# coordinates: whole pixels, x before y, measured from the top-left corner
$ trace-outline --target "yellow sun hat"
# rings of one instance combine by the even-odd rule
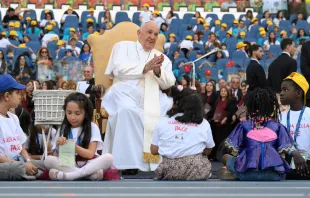
[[[72,32],[76,32],[75,28],[70,28],[70,30],[68,31]]]
[[[26,44],[21,44],[17,47],[22,48],[26,48]]]
[[[246,47],[248,45],[243,43],[243,42],[238,42],[236,46],[237,49],[244,47]]]
[[[221,26],[225,28],[227,28],[227,24],[226,23],[222,23]]]
[[[88,23],[93,23],[95,21],[93,19],[89,18],[85,21]]]
[[[58,40],[57,45],[57,46],[64,45],[65,44],[63,40]]]
[[[215,25],[220,25],[221,21],[220,23],[220,20],[216,20],[215,23]]]
[[[149,9],[150,5],[146,3],[142,5],[144,6],[142,7],[148,7]]]
[[[18,36],[17,32],[15,31],[10,31],[9,34],[11,36]]]
[[[211,26],[207,23],[203,23],[205,24],[202,26],[206,27],[210,27]]]
[[[26,17],[26,21],[31,21],[31,17]]]
[[[283,29],[280,33],[280,35],[286,34],[288,33],[284,30]]]
[[[90,12],[94,12],[95,11],[94,8],[90,8],[89,11]]]
[[[246,36],[246,33],[244,32],[240,32],[240,36]]]
[[[20,28],[21,25],[19,21],[15,21],[14,26],[15,24],[15,28]]]
[[[9,27],[15,27],[15,23],[13,22],[9,22]]]
[[[176,35],[173,33],[172,33],[168,35],[170,36],[168,37],[172,37],[176,38]]]
[[[45,30],[51,31],[53,28],[53,26],[51,25],[47,25],[45,28]]]
[[[233,23],[234,24],[239,24],[239,21],[238,20],[234,20]]]
[[[37,25],[37,23],[34,19],[33,21],[31,21],[30,25],[35,26]]]
[[[46,9],[45,12],[45,14],[50,13],[50,10]]]
[[[100,34],[100,33],[96,31],[97,32],[92,33],[96,36],[99,36]]]
[[[232,35],[232,31],[228,30],[230,31],[225,32],[228,34]]]
[[[186,38],[186,40],[192,40],[192,36],[191,35],[187,35]]]

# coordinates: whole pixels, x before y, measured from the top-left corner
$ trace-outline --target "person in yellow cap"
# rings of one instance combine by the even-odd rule
[[[94,33],[94,27],[92,23],[91,23],[87,25],[87,32],[83,33],[82,38],[84,41],[87,40],[87,39],[89,35]]]
[[[167,51],[168,51],[171,45],[171,44],[176,43],[176,35],[174,33],[170,33],[172,34],[169,34],[169,41],[164,44],[164,50]]]
[[[267,31],[263,30],[259,32],[260,34],[260,38],[258,40],[257,44],[261,45],[262,47],[263,45],[263,44],[265,41],[266,40],[269,38],[266,36],[266,32]]]
[[[65,41],[61,40],[58,40],[57,43],[58,50],[57,48],[56,53],[56,59],[59,59],[59,52],[61,49],[65,49]]]
[[[211,28],[211,32],[214,32],[215,33],[219,31],[221,27],[221,25],[220,27],[221,21],[220,20],[216,20],[214,24],[214,27]]]
[[[156,22],[158,26],[158,28],[160,28],[162,23],[165,23],[165,20],[160,16],[160,12],[157,10],[156,9],[153,13],[153,18],[154,22]]]
[[[208,23],[204,23],[203,26],[204,33],[205,32],[209,32],[210,30],[210,25]]]
[[[17,28],[16,29],[15,22],[10,22],[9,25],[9,27],[6,33],[7,33],[8,36],[12,30],[13,31],[17,34],[17,38],[20,40],[22,40],[23,36],[23,35],[19,30],[19,28]],[[18,21],[16,21],[17,27],[18,27],[18,23],[20,28],[20,22]]]
[[[251,21],[251,24],[248,29],[250,30],[248,31],[250,31],[252,27],[258,25],[259,24],[259,20],[257,18],[253,18]]]
[[[248,45],[242,42],[238,42],[236,46],[237,51],[245,51],[245,47]]]
[[[236,28],[233,28],[233,29],[232,33],[233,31],[233,35],[236,39],[238,37],[240,32],[247,32],[247,29],[243,20],[240,20]]]
[[[70,39],[73,38],[76,32],[75,28],[70,28],[69,30],[69,34],[64,34],[63,38],[61,39],[67,42],[69,42]]]
[[[218,36],[220,33],[221,32],[226,32],[227,30],[227,24],[226,23],[222,23],[220,28],[221,29],[215,32]]]
[[[196,19],[196,24],[193,28],[193,31],[196,32],[198,30],[202,30],[203,28],[203,24],[204,26],[205,20],[201,17],[200,17]]]
[[[222,43],[225,43],[225,40],[228,38],[232,38],[232,31],[230,30],[226,32],[226,36],[222,41]]]
[[[292,179],[296,180],[305,179],[310,179],[309,161],[310,147],[310,129],[309,125],[310,117],[310,108],[306,106],[306,96],[309,89],[309,84],[306,79],[301,73],[293,72],[287,77],[282,81],[281,87],[280,100],[283,105],[289,105],[291,109],[281,112],[281,122],[287,129],[295,143],[294,146],[288,153],[291,159],[290,158],[288,162],[290,163],[293,170],[292,172],[288,174],[286,179]]]
[[[41,20],[40,25],[41,28],[45,28],[48,24],[51,24],[51,22],[55,22],[52,12],[48,11],[50,12],[45,12],[45,14],[44,19]]]
[[[140,14],[139,19],[141,23],[141,24],[151,20],[152,18],[152,13],[149,9],[150,5],[146,3],[144,4],[143,5],[143,10]]]
[[[277,39],[280,43],[283,39],[288,38],[288,35],[286,31],[284,30],[283,29],[280,33],[280,37]]]
[[[242,31],[243,32],[240,32],[238,40],[238,42],[244,42],[246,38],[246,32]]]
[[[63,24],[64,23],[67,16],[76,16],[78,20],[79,18],[79,14],[78,16],[77,12],[74,11],[72,7],[69,7],[67,11],[65,11],[61,19],[61,24]]]
[[[31,20],[31,21],[28,28],[26,29],[26,33],[29,34],[37,34],[35,35],[39,36],[43,35],[43,33],[41,29],[37,27],[37,21],[35,20]]]
[[[188,57],[190,52],[192,51],[193,47],[193,43],[192,39],[193,39],[191,35],[187,35],[185,39],[180,43],[179,47],[181,50],[182,51],[183,51],[186,57]]]
[[[3,23],[3,27],[6,28],[8,27],[10,21],[20,21],[20,19],[18,15],[18,13],[15,13],[15,9],[14,9],[10,7],[9,9],[8,7],[7,13],[8,11],[7,15],[5,15],[2,21]]]
[[[52,40],[53,37],[57,37],[59,41],[59,37],[58,34],[56,34],[53,30],[54,27],[51,25],[47,25],[45,28],[46,34],[43,36],[42,41],[42,47],[47,47],[47,43],[54,40]]]

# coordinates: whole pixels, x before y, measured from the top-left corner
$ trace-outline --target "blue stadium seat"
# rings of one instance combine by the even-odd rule
[[[45,10],[42,10],[41,13],[40,17],[40,21],[43,21],[41,20],[45,19]],[[55,19],[54,14],[53,10],[49,10],[52,16],[53,19],[54,17]]]
[[[216,62],[216,66],[217,70],[220,70],[225,71],[226,69],[226,64],[228,63],[229,59],[225,58],[221,58],[223,59],[218,59]]]
[[[224,14],[222,19],[222,23],[226,23],[228,28],[232,27],[233,23],[234,19],[235,21],[235,16],[232,14]]]
[[[47,47],[49,51],[52,58],[55,59],[56,57],[56,50],[58,49],[57,42],[59,41],[50,41],[52,42],[48,42]]]
[[[226,36],[226,31],[220,31],[218,37],[218,38],[221,42]]]
[[[259,33],[259,28],[262,26],[256,25],[255,25],[251,27],[251,29],[247,34],[248,37],[252,37],[255,38],[253,37],[257,38],[257,34]]]
[[[186,30],[185,32],[184,30],[183,36],[181,38],[183,41],[186,37],[186,36],[190,35],[193,36],[194,34],[195,33],[191,30]]]
[[[207,83],[206,80],[207,82],[205,74],[207,70],[210,70],[212,72],[211,79],[218,81],[218,71],[216,67],[205,66],[201,68],[202,69],[195,72],[198,72],[199,77],[201,82],[203,83]]]
[[[32,10],[27,10],[30,11],[30,14],[26,14],[26,12],[23,13],[23,18],[25,19],[27,17],[31,17],[33,19],[37,20],[37,18],[36,11],[31,9]]]
[[[249,20],[247,20],[244,22],[246,27],[249,27],[251,25],[251,21]]]
[[[238,20],[242,20],[243,17],[245,17],[245,14],[242,14],[240,15]]]
[[[191,51],[189,55],[189,60],[192,61],[196,60],[197,59],[196,54],[197,56],[197,51]]]
[[[256,18],[260,19],[259,20],[259,22],[261,18],[262,20],[263,15],[264,14],[261,13],[257,14]]]
[[[185,13],[183,17],[183,23],[185,24],[189,24],[191,19],[194,17],[195,17],[195,15],[191,13]]]
[[[192,50],[199,50],[203,52],[204,52],[204,46],[202,44],[194,43],[193,45],[194,49]]]
[[[104,11],[100,11],[102,12],[99,12],[98,17],[98,24],[102,24],[102,19],[104,16]]]
[[[173,61],[172,68],[172,70],[177,69],[179,69],[178,65],[182,62],[186,63],[187,61],[188,63],[188,59],[184,58],[177,58],[177,59]]]
[[[289,20],[292,24],[293,20],[297,19],[297,14],[290,14]]]
[[[297,30],[300,29],[306,29],[304,28],[308,27],[308,22],[305,20],[298,20],[296,26],[295,26]]]
[[[130,20],[127,13],[125,12],[117,12],[115,18],[115,24],[117,24],[121,22],[130,21]]]
[[[64,28],[67,27],[77,27],[78,29],[79,25],[79,21],[77,16],[73,15],[74,16],[68,16],[65,18],[64,27]]]
[[[192,26],[193,27],[197,24],[197,20],[195,19],[190,19],[189,23],[191,27]],[[183,23],[184,23],[184,22],[183,21]]]
[[[174,52],[178,50],[178,43],[175,43],[171,44],[170,48],[169,48],[167,56],[172,60],[174,55]]]
[[[56,60],[61,60],[65,55],[65,53],[66,49],[60,49],[58,55],[58,59]]]
[[[207,14],[205,18],[206,18],[206,19],[210,17],[210,19],[211,17],[213,21],[218,20],[218,18],[217,14]]]
[[[184,32],[187,31],[187,26],[188,28],[189,24],[183,24],[179,27],[178,34],[178,35],[182,37]]]
[[[269,53],[273,55],[275,59],[276,58],[282,53],[281,47],[278,45],[271,45],[269,51]]]
[[[87,15],[91,14],[89,13],[91,12],[87,10],[86,12],[86,10],[82,12],[81,17],[81,22],[85,21],[87,17]]]
[[[71,56],[73,57],[67,57],[63,60],[68,61],[76,61],[81,60],[77,57]]]
[[[168,30],[172,33],[178,34],[179,27],[183,24],[183,23],[181,19],[173,19],[171,22],[170,29]]]
[[[136,12],[133,14],[133,18],[132,22],[139,26],[141,25],[140,18],[140,12]]]
[[[245,61],[247,58],[246,54],[244,53],[246,52],[240,51],[234,51],[231,55],[232,60],[235,62],[235,65],[240,65],[240,66],[243,70],[246,66]]]
[[[28,42],[26,46],[32,49],[35,54],[37,54],[38,51],[41,47],[41,42],[33,41],[29,41],[31,42]]]
[[[31,41],[39,41],[39,39],[38,35],[34,34],[28,34],[24,35],[29,37]]]
[[[10,43],[16,46],[19,46],[20,44],[20,42],[16,40],[9,40]]]
[[[16,58],[20,55],[25,52],[29,52],[27,53],[31,54],[30,50],[27,48],[16,48],[14,53],[14,57]]]

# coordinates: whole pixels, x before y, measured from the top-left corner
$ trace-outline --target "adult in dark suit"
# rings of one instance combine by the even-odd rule
[[[240,88],[240,78],[238,77],[233,77],[231,78],[231,82],[230,84],[232,85],[230,85],[232,93],[232,97],[234,97],[236,99],[237,103],[238,104],[242,98],[242,90]]]
[[[295,44],[293,40],[288,38],[282,40],[281,43],[282,54],[271,63],[268,70],[268,86],[274,91],[278,94],[281,92],[281,85],[284,79],[292,73],[297,71],[297,64],[296,60],[291,57],[295,54]]]
[[[265,88],[267,87],[267,83],[266,76],[265,72],[262,66],[260,65],[259,60],[261,60],[264,54],[263,51],[262,47],[259,45],[254,44],[253,46],[252,44],[250,51],[251,59],[246,71],[247,80],[247,84],[249,85],[248,91],[253,91],[256,87]]]
[[[308,82],[309,84],[310,80],[310,41],[306,41],[302,46],[301,51],[301,60],[300,58],[301,64],[300,63],[301,68],[301,72],[304,76]],[[306,106],[309,107],[310,107],[310,92],[307,93],[307,97]]]

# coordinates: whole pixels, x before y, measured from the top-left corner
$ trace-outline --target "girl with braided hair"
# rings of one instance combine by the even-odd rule
[[[189,88],[184,88],[181,86],[172,88],[171,94],[174,101],[174,107],[167,113],[168,117],[162,118],[156,126],[151,147],[151,151],[153,155],[160,155],[164,158],[155,171],[155,180],[207,180],[211,175],[211,164],[207,157],[210,153],[215,144],[213,140],[210,124],[203,118],[203,106],[200,95],[196,91]]]
[[[232,155],[227,154],[223,156],[222,161],[226,167],[219,170],[219,179],[228,180],[234,179],[258,181],[260,180],[269,181],[273,181],[284,180],[286,175],[291,169],[287,162],[282,158],[282,154],[288,153],[291,149],[293,145],[293,139],[285,127],[279,123],[279,119],[280,111],[276,94],[269,89],[257,88],[250,92],[249,92],[245,100],[245,105],[247,106],[248,120],[244,122],[242,122],[234,129],[225,142],[226,146],[232,149]]]

